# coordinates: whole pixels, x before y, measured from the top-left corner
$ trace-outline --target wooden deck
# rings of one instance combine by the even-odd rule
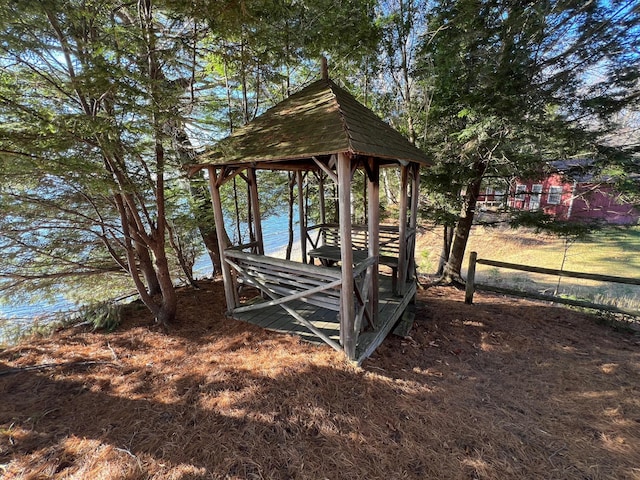
[[[401,297],[393,294],[391,276],[380,274],[380,288],[378,325],[374,331],[364,331],[359,335],[356,350],[356,362],[359,366],[366,358],[372,354],[398,322],[415,296],[416,290],[415,284],[407,286],[407,292]],[[268,330],[297,335],[306,341],[319,344],[325,343],[322,339],[296,320],[279,305],[275,305],[256,310],[245,312],[232,312],[232,318],[260,326]],[[335,311],[312,305],[299,300],[293,300],[287,304],[332,340],[339,344],[340,338],[338,315]]]

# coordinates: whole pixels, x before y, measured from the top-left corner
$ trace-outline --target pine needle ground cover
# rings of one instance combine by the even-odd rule
[[[632,331],[617,331],[585,314],[540,303],[477,294],[474,305],[464,305],[462,292],[435,286],[419,293],[415,326],[407,338],[389,337],[362,368],[356,369],[329,347],[306,344],[295,337],[268,332],[224,317],[222,282],[211,282],[198,291],[185,289],[180,292],[180,324],[166,333],[150,327],[151,320],[144,310],[128,307],[123,324],[113,333],[90,332],[79,328],[60,331],[54,337],[29,339],[0,353],[0,475],[6,479],[225,479],[402,479],[503,479],[507,478],[640,479],[640,337]]]

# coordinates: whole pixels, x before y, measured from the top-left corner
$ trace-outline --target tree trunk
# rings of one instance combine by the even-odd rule
[[[456,225],[453,237],[453,241],[448,260],[444,267],[440,283],[458,285],[464,285],[465,281],[462,277],[461,272],[463,259],[474,218],[478,195],[479,195],[482,180],[487,164],[483,159],[479,159],[474,162],[473,168],[476,174],[469,184],[464,197],[464,201],[460,216]]]
[[[174,322],[177,314],[177,295],[171,277],[168,262],[164,248],[164,242],[163,240],[154,252],[156,256],[156,267],[159,281],[162,292],[162,298],[159,310],[155,316],[158,323],[164,327]]]
[[[387,172],[387,169],[382,169],[382,175],[384,191],[387,205],[397,204],[397,200],[390,186],[390,183]]]
[[[445,265],[449,259],[453,237],[454,231],[454,227],[449,225],[443,225],[443,241],[441,253],[439,260],[438,268],[435,275],[442,276]]]
[[[209,201],[202,201],[198,190],[194,184],[194,180],[189,178],[189,193],[195,205],[196,212],[197,226],[199,232],[212,263],[212,276],[221,273],[221,268],[217,236],[214,225],[208,224],[202,220],[208,216],[207,214],[211,207]],[[177,154],[180,163],[184,166],[197,163],[195,150],[184,127],[176,122],[171,122],[168,126],[171,132],[173,147]],[[197,174],[203,176],[202,171]]]
[[[167,221],[166,227],[168,234],[168,238],[171,246],[176,255],[179,265],[183,272],[189,285],[195,288],[199,288],[199,287],[193,275],[193,267],[195,262],[195,258],[187,259],[184,248],[181,244],[180,239],[176,234],[176,233],[169,223]]]
[[[293,216],[294,210],[293,206],[294,202],[294,185],[295,179],[292,173],[289,173],[288,182],[289,195],[288,200],[288,238],[286,250],[286,259],[289,260],[291,259],[294,237],[293,228]]]
[[[134,242],[134,246],[138,260],[138,266],[144,278],[147,289],[150,296],[154,296],[160,294],[161,292],[160,284],[158,280],[148,248],[139,242]]]
[[[158,310],[155,316],[158,323],[165,327],[174,321],[177,313],[177,297],[171,276],[165,248],[166,242],[166,230],[165,171],[165,152],[163,144],[163,125],[160,111],[153,107],[151,114],[155,147],[155,204],[157,211],[157,221],[155,225],[150,225],[151,234],[147,235],[149,248],[155,257],[156,273],[160,286],[162,297]],[[145,31],[146,43],[146,56],[148,72],[149,86],[148,97],[154,107],[161,104],[160,99],[162,94],[158,89],[159,82],[164,79],[156,55],[156,34],[154,26],[154,19],[151,0],[143,0],[139,5],[142,26]]]
[[[219,253],[219,246],[217,238],[217,234],[215,228],[210,228],[204,225],[199,225],[198,228],[204,243],[207,252],[212,263],[212,277],[221,273],[221,261]]]

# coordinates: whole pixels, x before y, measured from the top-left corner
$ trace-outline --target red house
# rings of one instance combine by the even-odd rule
[[[535,180],[516,179],[511,184],[508,195],[489,186],[478,201],[480,209],[503,206],[517,209],[536,210],[540,209],[562,221],[599,220],[610,224],[631,225],[638,223],[640,211],[635,205],[624,201],[615,190],[612,177],[594,176],[589,170],[594,161],[588,159],[575,159],[550,162],[550,173],[545,177]]]

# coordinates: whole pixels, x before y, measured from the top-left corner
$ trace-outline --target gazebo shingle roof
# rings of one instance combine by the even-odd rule
[[[199,164],[236,165],[300,160],[320,156],[344,152],[356,155],[370,156],[386,160],[398,160],[428,165],[432,164],[426,155],[347,92],[329,79],[320,79],[265,112],[201,155]]]

